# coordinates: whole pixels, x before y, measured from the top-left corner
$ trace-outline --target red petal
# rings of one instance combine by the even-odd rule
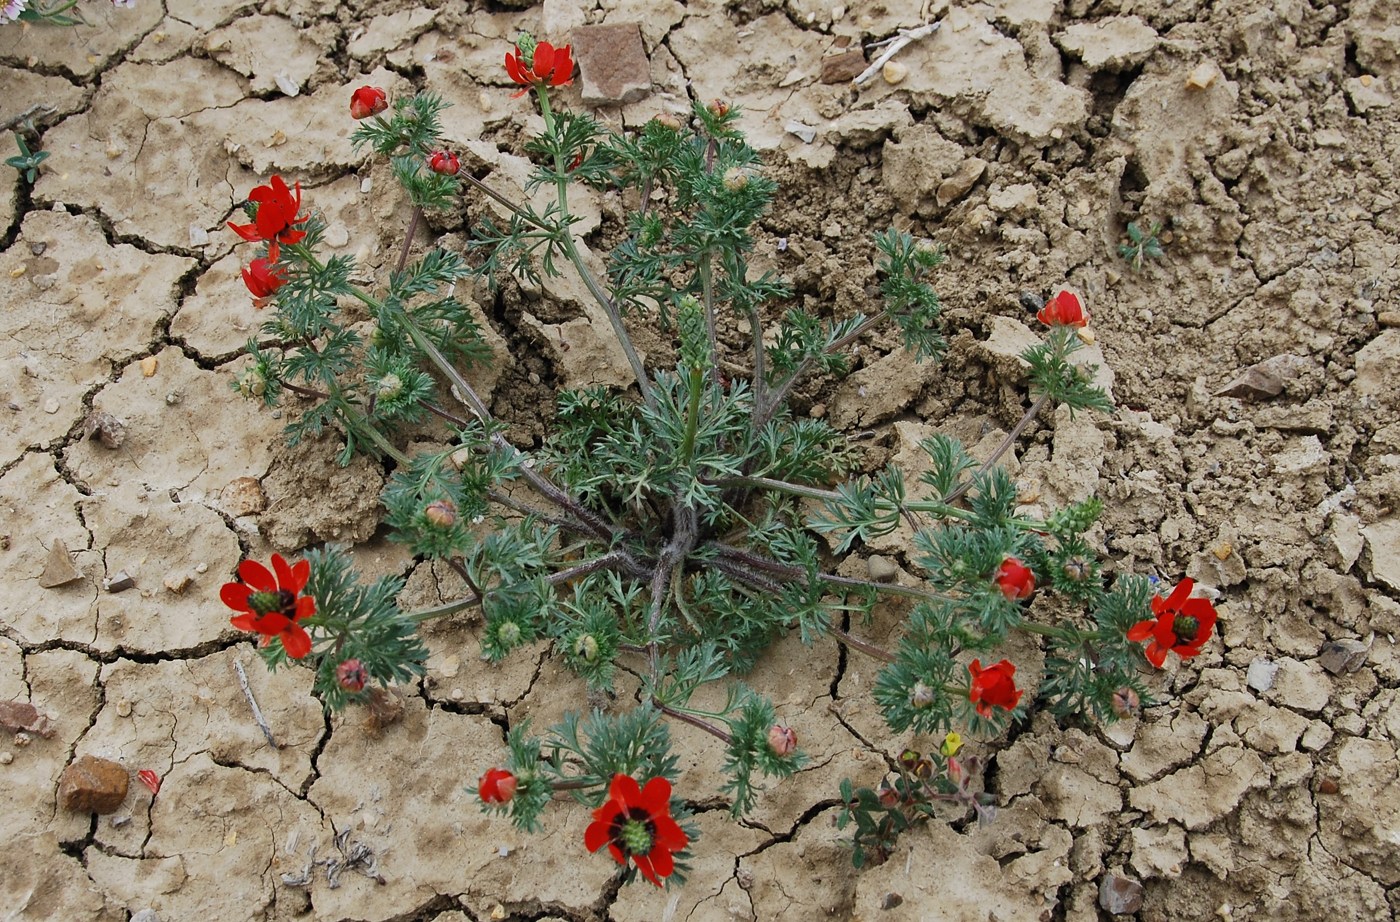
[[[220,590],[220,598],[228,607],[236,611],[252,613],[248,602],[248,598],[252,592],[249,586],[236,582],[230,582],[223,585]]]
[[[620,812],[631,806],[641,806],[643,795],[641,789],[635,779],[628,775],[617,773],[610,784],[610,798],[617,806]]]
[[[138,777],[141,782],[150,789],[153,795],[159,792],[161,785],[161,778],[153,771],[145,769],[138,772]]]
[[[688,837],[678,824],[668,816],[655,816],[653,820],[655,831],[655,843],[654,848],[663,848],[669,851],[679,851],[685,848],[689,842]]]
[[[271,239],[287,228],[287,215],[280,204],[274,201],[268,201],[260,205],[254,220],[259,233],[263,239]]]
[[[278,588],[295,593],[298,590],[291,588],[292,574],[291,568],[280,554],[274,553],[271,558],[272,568],[277,581]]]
[[[585,846],[590,853],[595,852],[609,842],[609,832],[611,823],[600,818],[587,827],[585,833]]]
[[[230,619],[232,626],[240,630],[250,632],[255,631],[258,618],[258,616],[250,612]]]
[[[551,86],[562,86],[570,84],[574,65],[571,56],[571,46],[566,45],[556,51],[552,77],[550,82]]]
[[[288,656],[293,659],[300,659],[306,656],[311,650],[311,640],[307,632],[297,624],[293,623],[279,633],[285,650]]]
[[[238,225],[231,222],[227,222],[227,226],[246,241],[255,242],[263,239],[258,233],[255,224]]]
[[[238,566],[238,576],[256,592],[272,592],[278,589],[272,573],[263,565],[253,560],[249,559],[244,561]]]
[[[315,601],[313,597],[309,596],[303,596],[297,599],[295,611],[293,618],[297,621],[314,616],[316,612]]]
[[[646,855],[633,855],[633,859],[638,869],[644,877],[658,887],[662,886],[661,882],[652,866],[653,862],[651,857]],[[657,854],[654,850],[652,856]]]
[[[1155,640],[1146,647],[1145,656],[1151,664],[1158,668],[1162,668],[1165,661],[1168,650],[1166,647],[1159,645]]]
[[[669,781],[663,777],[658,777],[650,780],[640,792],[640,800],[633,804],[642,808],[654,816],[669,816],[669,805],[672,787]]]
[[[518,56],[518,48],[513,52],[507,52],[505,59],[505,68],[512,81],[518,84],[528,85],[532,82],[527,75]]]
[[[540,42],[536,47],[533,58],[534,64],[533,71],[536,78],[542,80],[547,79],[553,71],[554,67],[555,50],[550,42]]]
[[[305,587],[309,581],[310,569],[310,562],[304,559],[291,566],[291,584],[284,584],[283,588],[294,593],[300,593]]]
[[[967,667],[970,674],[974,682],[975,683],[979,676],[982,674],[983,670],[980,663],[980,659],[974,659]]]
[[[1126,637],[1129,641],[1136,642],[1142,642],[1148,640],[1152,635],[1157,623],[1156,620],[1147,620],[1136,623],[1128,630]]]
[[[671,875],[674,869],[674,858],[669,850],[654,845],[652,850],[646,857],[650,862],[656,874],[660,877],[666,877]]]

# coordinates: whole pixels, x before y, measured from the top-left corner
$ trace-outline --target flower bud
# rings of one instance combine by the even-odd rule
[[[707,107],[708,111],[713,115],[721,118],[725,116],[730,112],[731,108],[727,101],[720,99],[714,99]]]
[[[460,159],[455,153],[445,150],[436,150],[428,157],[428,166],[433,172],[444,175],[456,175],[460,169]]]
[[[916,683],[910,695],[909,701],[911,706],[918,709],[922,709],[931,706],[934,700],[934,690],[926,684],[920,681]]]
[[[357,120],[379,114],[388,108],[387,96],[384,90],[378,87],[362,86],[353,92],[350,104],[350,112],[353,118]]]
[[[995,574],[995,582],[1003,594],[1012,601],[1020,601],[1030,597],[1035,588],[1034,573],[1015,557],[1006,557]]]
[[[574,643],[574,654],[591,663],[596,662],[599,652],[599,645],[597,639],[591,633],[579,637]]]
[[[898,761],[901,767],[907,771],[912,771],[914,767],[921,757],[921,753],[911,748],[907,748],[902,751],[898,757]]]
[[[497,768],[492,768],[485,772],[480,779],[478,789],[479,796],[483,803],[497,805],[507,803],[512,799],[516,791],[518,784],[516,777],[509,771]]]
[[[237,386],[239,393],[246,398],[261,397],[265,394],[267,383],[266,379],[259,369],[255,367],[247,370],[238,379]]]
[[[931,759],[927,758],[921,758],[915,764],[912,769],[912,774],[916,777],[922,780],[927,780],[932,777],[934,765]]]
[[[403,389],[403,383],[398,375],[391,373],[381,377],[376,386],[376,396],[382,400],[392,400],[400,395]]]
[[[455,504],[449,499],[444,498],[432,502],[426,508],[424,514],[429,523],[439,528],[449,528],[454,524],[457,518],[457,512]]]
[[[745,188],[749,183],[752,173],[746,168],[736,166],[727,169],[722,178],[722,182],[726,190],[733,192],[737,192]]]
[[[508,621],[502,624],[498,632],[498,638],[502,644],[508,647],[512,647],[520,641],[522,634],[520,626],[513,622]]]
[[[956,755],[963,745],[963,741],[960,735],[955,731],[950,731],[946,735],[944,740],[940,747],[940,754],[947,758],[951,758]]]
[[[1089,577],[1093,573],[1091,562],[1084,557],[1076,555],[1066,559],[1062,569],[1066,578],[1074,582],[1081,582]]]
[[[878,798],[881,805],[887,807],[893,807],[899,802],[900,796],[896,790],[883,782],[878,791]]]
[[[1141,705],[1141,700],[1137,692],[1131,688],[1124,686],[1114,691],[1111,700],[1111,708],[1117,717],[1125,719],[1135,715],[1139,712]]]
[[[797,745],[797,736],[794,730],[784,725],[774,724],[768,732],[768,744],[773,753],[780,757],[788,757],[796,751]]]
[[[669,112],[664,112],[656,114],[652,117],[651,121],[655,122],[674,131],[680,131],[682,127],[680,119],[675,115]]]
[[[342,689],[352,693],[357,693],[363,690],[368,680],[368,674],[362,662],[355,657],[341,662],[336,668],[336,675],[338,683]]]

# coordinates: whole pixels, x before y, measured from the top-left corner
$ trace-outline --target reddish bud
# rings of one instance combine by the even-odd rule
[[[1025,600],[1035,591],[1035,580],[1033,572],[1018,559],[1013,557],[1008,557],[1002,562],[995,575],[995,580],[998,587],[1007,598],[1014,601]]]
[[[1141,706],[1140,697],[1136,691],[1129,687],[1123,686],[1113,692],[1111,703],[1111,707],[1116,716],[1120,718],[1127,718],[1137,714]]]
[[[682,127],[682,123],[676,115],[668,112],[663,112],[652,117],[651,121],[655,122],[674,131],[680,131]]]
[[[139,779],[154,795],[159,792],[161,785],[161,777],[155,772],[148,769],[142,769],[137,774]]]
[[[336,675],[339,685],[345,690],[352,693],[357,693],[363,690],[368,680],[368,674],[362,662],[355,657],[341,662],[336,669]]]
[[[707,107],[708,111],[714,116],[722,118],[730,112],[731,108],[727,101],[720,99],[714,99]]]
[[[512,773],[504,769],[492,768],[483,774],[479,782],[478,791],[480,799],[487,804],[503,804],[509,802],[513,797],[517,788],[517,779]]]
[[[1082,328],[1088,324],[1088,318],[1078,297],[1067,290],[1062,290],[1049,300],[1037,314],[1037,319],[1050,326],[1068,325]]]
[[[457,511],[454,503],[449,499],[439,499],[429,504],[425,510],[424,515],[431,524],[440,528],[447,528],[452,526],[457,518]]]
[[[379,114],[388,108],[387,95],[383,89],[370,86],[362,86],[354,91],[350,103],[350,112],[353,118],[357,120]]]
[[[788,757],[797,750],[797,736],[794,730],[784,725],[774,724],[768,732],[768,744],[773,753],[780,757]]]
[[[445,175],[456,175],[460,169],[460,159],[455,153],[445,150],[436,150],[428,157],[428,166],[433,172]]]

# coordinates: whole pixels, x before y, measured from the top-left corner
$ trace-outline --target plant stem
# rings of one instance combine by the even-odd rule
[[[401,274],[407,262],[414,236],[423,216],[423,212],[420,206],[414,205],[412,215],[394,272],[394,276]]]
[[[1031,405],[1020,420],[1006,436],[993,452],[965,482],[941,500],[946,504],[951,504],[969,491],[979,477],[989,471],[1001,458],[1049,400],[1049,394],[1041,394]]]
[[[652,704],[663,713],[676,719],[709,733],[722,741],[727,745],[731,745],[733,740],[731,735],[703,719],[664,704],[653,697]]]
[[[702,299],[705,316],[707,338],[712,359],[710,372],[712,380],[718,383],[719,377],[719,363],[721,359],[718,348],[717,329],[714,301],[713,280],[713,256],[707,248],[698,259],[697,272],[701,281]]]
[[[790,390],[810,368],[814,360],[810,355],[801,361],[796,369],[776,387],[766,402],[756,405],[754,416],[755,432],[770,421]],[[850,333],[834,341],[822,350],[821,355],[830,355],[840,351],[891,316],[891,310],[887,309],[866,320]]]
[[[551,586],[563,584],[601,570],[617,568],[625,563],[626,555],[619,551],[613,551],[594,559],[551,574],[544,579]],[[481,605],[487,596],[498,590],[488,590],[483,594],[470,596],[450,603],[410,613],[405,616],[410,622],[419,623],[454,614],[467,609]]]
[[[874,658],[886,663],[895,663],[897,657],[880,647],[858,639],[841,629],[834,626],[829,628],[831,634],[841,642]]]

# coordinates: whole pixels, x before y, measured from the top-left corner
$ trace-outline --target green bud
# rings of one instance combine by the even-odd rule
[[[246,398],[262,397],[266,393],[267,381],[260,368],[254,367],[245,371],[238,379],[237,386],[239,393]]]
[[[498,631],[498,638],[502,645],[508,647],[512,647],[519,643],[522,635],[522,631],[518,624],[508,621],[501,625]]]
[[[382,377],[376,386],[376,393],[379,399],[388,401],[398,397],[403,392],[403,383],[398,375],[391,373]]]
[[[593,635],[589,634],[580,637],[575,641],[574,648],[575,655],[580,657],[587,662],[591,663],[595,662],[598,656],[599,646],[597,639]]]
[[[519,51],[521,60],[530,68],[533,68],[534,64],[533,58],[535,50],[538,44],[538,40],[530,33],[521,31],[514,42]]]

